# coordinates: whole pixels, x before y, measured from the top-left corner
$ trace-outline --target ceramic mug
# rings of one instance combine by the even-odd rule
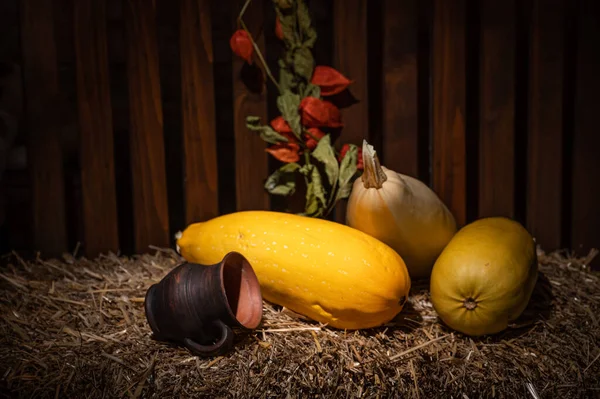
[[[247,259],[238,252],[228,252],[220,262],[213,265],[204,265],[185,262],[174,268],[158,283],[151,286],[145,296],[145,315],[156,339],[181,343],[194,354],[201,356],[212,356],[221,354],[231,349],[234,336],[232,327],[251,330],[256,328],[262,320],[262,296],[257,276]]]

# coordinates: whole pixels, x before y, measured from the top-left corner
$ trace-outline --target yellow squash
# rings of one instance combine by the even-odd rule
[[[537,259],[534,239],[522,225],[515,221],[502,217],[491,217],[478,220],[460,229],[439,256],[431,272],[430,291],[432,304],[441,319],[450,327],[467,335],[476,336],[498,333],[503,330],[524,311],[529,301],[538,276]]]
[[[410,289],[410,276],[402,258],[390,247],[365,233],[342,224],[326,220],[275,211],[240,211],[189,225],[177,238],[178,251],[188,261],[207,265],[217,263],[230,251],[240,252],[249,260],[259,280],[263,297],[270,302],[286,307],[298,313],[336,328],[357,329],[374,327],[390,321],[402,310]]]

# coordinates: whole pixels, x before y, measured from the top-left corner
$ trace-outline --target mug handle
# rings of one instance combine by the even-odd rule
[[[185,338],[183,341],[184,345],[193,353],[200,356],[205,356],[207,357],[217,355],[226,352],[232,347],[234,334],[231,328],[220,320],[215,322],[221,331],[221,337],[217,342],[211,345],[203,345],[196,342],[190,338]]]

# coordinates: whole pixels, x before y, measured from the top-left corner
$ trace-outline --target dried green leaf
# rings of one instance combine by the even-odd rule
[[[278,7],[282,9],[287,9],[291,8],[294,2],[293,0],[273,0],[273,1],[276,5]]]
[[[283,59],[285,63],[290,71],[294,71],[294,59],[295,49],[299,47],[296,46],[283,54]]]
[[[338,191],[336,195],[336,200],[347,198],[351,192],[353,183],[353,179],[357,171],[358,147],[351,143],[340,165],[340,170],[338,184]]]
[[[305,175],[306,179],[305,179],[307,187],[305,209],[303,215],[314,217],[318,217],[322,215],[326,209],[326,194],[322,183],[320,174],[318,170],[314,165],[306,164],[300,170],[301,173]]]
[[[300,93],[302,98],[305,96],[301,94],[304,93],[306,89],[306,82],[300,79],[298,81],[297,88],[296,92]]]
[[[314,59],[312,53],[309,48],[305,47],[299,47],[294,53],[294,69],[295,73],[302,77],[307,81],[311,80],[314,69]]]
[[[268,143],[275,144],[283,142],[289,142],[289,140],[268,126],[264,126],[260,134],[261,139],[266,142]]]
[[[246,122],[247,126],[249,124],[256,125],[260,123],[260,117],[258,116],[253,116],[251,115],[246,117]]]
[[[298,22],[302,37],[302,45],[308,48],[312,48],[316,41],[317,37],[317,33],[311,23],[310,15],[309,10],[306,4],[303,0],[298,0],[297,13]]]
[[[297,138],[301,139],[301,117],[299,111],[300,100],[300,96],[294,93],[289,90],[285,90],[277,99],[277,105],[280,112],[282,116],[287,122],[291,128],[294,134]]]
[[[309,83],[303,91],[304,95],[303,97],[311,97],[320,98],[321,96],[321,90],[319,86],[311,83]]]
[[[333,149],[331,145],[330,137],[329,133],[320,139],[316,147],[312,152],[311,155],[325,166],[324,167],[327,176],[331,188],[338,179],[339,171],[339,166]]]
[[[287,12],[289,10],[285,10],[286,12],[283,12],[281,7],[277,8],[275,8],[277,16],[280,22],[281,28],[283,35],[283,40],[287,48],[295,48],[301,45],[301,42],[298,36],[297,32],[297,28],[296,17],[293,13]]]
[[[265,188],[270,194],[286,196],[292,195],[295,191],[295,173],[301,166],[297,163],[289,163],[284,165],[270,175],[267,179],[264,186]]]
[[[256,116],[246,116],[246,125],[249,130],[260,132],[261,139],[268,143],[275,144],[282,142],[288,142],[289,140],[285,137],[280,134],[271,127],[267,125],[260,125],[260,118]]]
[[[298,86],[297,85],[296,78],[293,72],[286,65],[284,60],[280,59],[279,62],[280,71],[279,72],[279,86],[282,91],[289,90],[291,91]]]

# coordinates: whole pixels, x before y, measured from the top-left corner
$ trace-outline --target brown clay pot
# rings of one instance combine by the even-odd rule
[[[256,328],[262,320],[262,296],[258,280],[248,260],[241,253],[229,252],[219,263],[212,265],[203,265],[186,262],[176,267],[159,282],[148,289],[145,299],[145,311],[146,317],[156,339],[181,343],[193,353],[200,356],[213,356],[221,354],[231,349],[234,335],[231,327],[251,330]]]

